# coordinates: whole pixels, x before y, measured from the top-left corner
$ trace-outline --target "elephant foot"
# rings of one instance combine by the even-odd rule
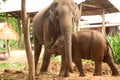
[[[41,72],[38,74],[43,75],[50,75],[52,73],[48,72]]]
[[[69,69],[69,72],[72,73],[73,73],[73,69]]]
[[[46,70],[41,69],[39,73],[40,74],[47,74],[49,72]]]
[[[85,74],[81,74],[78,76],[82,77],[87,76]]]
[[[72,73],[73,73],[73,71],[72,64],[69,68],[69,72]]]
[[[118,71],[113,73],[112,72],[112,76],[119,76],[119,72]]]
[[[38,76],[39,74],[39,72],[35,71],[35,75]]]
[[[41,74],[42,72],[45,73],[49,71],[45,68],[41,68],[40,71]]]
[[[63,71],[59,73],[59,76],[62,77],[69,77],[69,72],[65,72]]]
[[[94,73],[93,76],[102,76],[102,73]]]

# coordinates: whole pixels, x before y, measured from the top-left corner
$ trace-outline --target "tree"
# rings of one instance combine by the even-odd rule
[[[29,75],[28,80],[35,80],[35,72],[34,63],[34,59],[32,53],[30,42],[29,35],[29,20],[28,16],[26,12],[26,0],[22,0],[21,4],[22,14],[21,12],[22,18],[22,22],[23,28],[24,38],[26,53],[29,67]]]

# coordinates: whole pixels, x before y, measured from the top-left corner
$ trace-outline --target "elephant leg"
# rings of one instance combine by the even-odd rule
[[[100,60],[95,60],[95,70],[93,75],[96,76],[101,76],[102,74],[102,61]]]
[[[112,71],[112,75],[114,76],[118,76],[119,74],[118,70],[113,61],[112,57],[108,54],[104,59],[104,62],[106,62]]]
[[[73,58],[73,60],[78,69],[80,73],[80,76],[85,76],[84,69],[83,68],[82,59],[79,58],[81,57],[76,56],[78,57]]]
[[[65,54],[62,54],[61,57],[61,64],[59,76],[62,76],[64,74],[65,68],[64,61],[65,63]],[[70,69],[69,67],[69,72],[73,73],[72,66],[72,64]]]
[[[43,61],[40,72],[42,73],[47,72],[49,64],[50,64],[50,60],[51,56],[45,48],[43,59]]]
[[[65,56],[63,54],[61,57],[61,64],[59,76],[63,76],[61,75],[64,74],[65,65],[64,67]]]
[[[37,74],[37,67],[40,54],[41,50],[42,44],[39,44],[39,42],[36,37],[37,36],[34,36],[35,40],[34,38],[34,52],[35,64],[35,71]]]
[[[37,67],[40,54],[41,50],[41,46],[43,45],[38,45],[36,48],[34,56],[35,60],[35,72],[37,72]]]

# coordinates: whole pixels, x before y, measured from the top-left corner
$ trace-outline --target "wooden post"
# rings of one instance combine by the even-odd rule
[[[102,32],[105,36],[106,33],[105,24],[105,9],[103,7],[102,19]]]
[[[21,45],[21,30],[20,23],[20,19],[17,19],[18,25],[18,32],[19,36],[18,45],[19,49]]]
[[[82,11],[82,6],[83,6],[81,2],[80,7],[80,19],[81,21]],[[78,24],[78,27],[80,30],[79,26]],[[79,25],[79,22],[78,23]],[[77,28],[77,30],[78,30],[78,29]]]
[[[8,51],[8,55],[10,59],[10,47],[9,40],[6,40],[6,46]],[[6,17],[5,20],[7,23],[8,26],[8,15],[9,14],[5,13]]]
[[[9,39],[8,41],[7,39],[6,44],[8,51],[8,55],[10,59],[10,48]]]
[[[34,58],[32,54],[32,51],[30,43],[29,34],[29,26],[28,22],[29,24],[28,20],[28,16],[26,12],[26,0],[22,0],[21,4],[22,14],[21,12],[22,19],[23,31],[24,35],[24,39],[26,52],[27,58],[29,69],[29,73],[28,80],[35,80],[35,71],[34,62]],[[30,21],[30,20],[29,19],[29,21]]]

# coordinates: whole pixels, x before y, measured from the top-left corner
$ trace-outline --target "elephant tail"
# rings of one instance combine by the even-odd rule
[[[115,56],[115,54],[108,40],[106,38],[106,42],[108,47],[106,48],[108,48],[107,52],[109,53],[109,50],[111,50],[111,52],[114,62],[117,63]]]

